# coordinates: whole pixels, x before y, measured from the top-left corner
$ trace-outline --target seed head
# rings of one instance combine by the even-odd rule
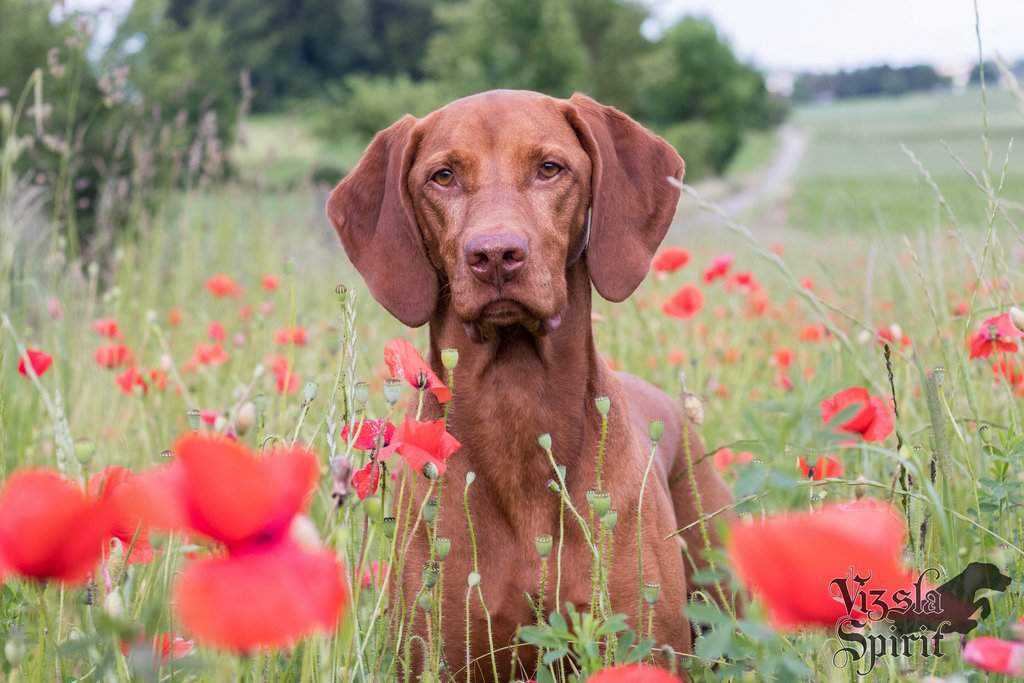
[[[595,399],[595,406],[601,416],[606,417],[609,413],[611,402],[609,397],[605,396],[600,396]]]
[[[441,351],[441,356],[442,364],[446,369],[451,370],[457,366],[459,358],[459,353],[457,349],[453,348],[446,348]]]
[[[535,543],[536,551],[541,558],[546,558],[550,555],[553,545],[553,539],[551,535],[546,534],[535,537]]]
[[[451,539],[446,537],[437,537],[434,541],[433,546],[436,557],[441,561],[445,560],[449,554],[451,549]]]

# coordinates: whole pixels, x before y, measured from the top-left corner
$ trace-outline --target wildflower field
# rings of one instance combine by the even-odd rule
[[[306,153],[281,123],[248,122],[251,147],[240,151],[238,174],[226,183],[204,183],[201,170],[155,209],[135,193],[119,213],[127,228],[82,245],[46,199],[50,185],[11,172],[23,139],[5,134],[0,180],[0,559],[0,636],[6,680],[408,681],[412,651],[425,653],[423,680],[490,680],[490,663],[446,661],[436,638],[408,638],[409,618],[421,610],[432,624],[465,618],[436,609],[445,591],[479,592],[489,577],[444,573],[444,556],[476,539],[438,537],[417,604],[398,604],[387,587],[399,575],[410,532],[395,516],[430,527],[438,515],[463,515],[411,497],[413,478],[425,476],[474,496],[472,481],[444,481],[444,462],[461,454],[443,422],[422,422],[417,407],[424,392],[458,396],[458,358],[447,356],[440,376],[421,363],[425,331],[404,329],[370,298],[324,217],[325,186],[275,177],[282,165],[300,169],[315,157],[270,158],[260,145]],[[539,618],[520,638],[545,652],[541,671],[520,671],[518,680],[640,681],[613,667],[647,662],[698,680],[943,680],[1024,675],[1024,475],[1024,274],[1024,174],[1011,142],[1024,128],[1024,101],[1017,92],[971,92],[798,110],[794,123],[808,134],[808,149],[788,192],[737,218],[714,218],[698,187],[685,190],[677,221],[642,288],[622,305],[595,300],[596,344],[609,363],[683,396],[711,457],[732,487],[742,521],[698,583],[687,611],[700,631],[693,653],[675,653],[646,638],[645,624],[575,605]],[[869,587],[908,588],[925,569],[934,587],[973,563],[990,563],[1013,582],[992,594],[974,630],[946,635],[940,653],[901,641],[876,657],[843,651],[834,623],[858,611],[833,598],[825,586],[859,566],[873,568]],[[533,555],[508,561],[554,566],[557,528]],[[892,637],[886,622],[868,619],[859,636]],[[559,452],[540,436],[534,459]],[[699,524],[715,525],[722,510],[705,510]],[[714,600],[753,589],[753,599]],[[4,116],[18,116],[16,92]],[[644,594],[660,610],[656,588]]]

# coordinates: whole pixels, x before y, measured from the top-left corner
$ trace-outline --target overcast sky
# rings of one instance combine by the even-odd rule
[[[939,64],[955,64],[976,59],[973,0],[648,0],[648,4],[663,22],[693,12],[710,16],[740,54],[764,67],[775,68],[827,69],[857,66],[885,61],[902,64],[921,61]],[[997,52],[1012,61],[1024,55],[1024,0],[978,0],[984,49],[989,56]]]

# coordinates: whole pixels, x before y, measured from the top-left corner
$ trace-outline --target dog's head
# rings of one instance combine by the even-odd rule
[[[594,286],[605,299],[621,302],[641,283],[673,217],[680,191],[666,180],[683,178],[684,162],[670,145],[619,111],[581,95],[561,100],[526,91],[491,91],[456,101],[419,120],[408,115],[377,135],[354,170],[331,193],[326,210],[352,262],[361,273],[375,298],[404,324],[417,327],[432,318],[443,285],[449,285],[452,310],[467,327],[523,325],[541,333],[557,327],[567,301],[566,270],[584,257]]]

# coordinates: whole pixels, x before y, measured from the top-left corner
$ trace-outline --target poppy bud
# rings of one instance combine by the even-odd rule
[[[610,510],[611,502],[610,494],[606,492],[601,492],[593,490],[587,490],[586,497],[588,502],[592,510],[599,519]]]
[[[606,417],[609,412],[611,403],[609,397],[605,396],[600,396],[595,399],[595,406],[601,416]]]
[[[617,511],[613,510],[609,510],[601,519],[602,526],[609,531],[613,531],[617,524],[618,516]]]
[[[1009,312],[1012,321],[1019,330],[1024,331],[1024,310],[1014,306],[1010,308]]]
[[[394,405],[400,397],[402,386],[402,382],[397,379],[389,379],[385,381],[383,389],[384,397],[386,401],[389,405]]]
[[[474,571],[469,574],[467,578],[467,583],[469,587],[474,587],[479,585],[481,578],[478,573]]]
[[[423,585],[426,589],[432,589],[437,583],[439,572],[436,563],[430,562],[425,564],[421,577]]]
[[[368,496],[363,502],[365,513],[369,518],[376,518],[380,515],[381,509],[381,499],[376,496]]]
[[[656,420],[649,423],[649,435],[652,442],[656,443],[660,441],[664,431],[664,424],[661,420]]]
[[[395,517],[389,516],[382,519],[382,530],[385,537],[389,539],[393,539],[395,534],[396,526],[396,521]]]
[[[433,605],[431,596],[427,593],[422,593],[418,599],[417,603],[420,608],[425,612],[431,612]]]
[[[24,657],[25,651],[25,645],[23,639],[18,635],[8,639],[4,646],[4,653],[5,657],[12,667],[17,667]]]
[[[683,398],[683,403],[684,413],[691,423],[698,426],[702,424],[704,420],[704,410],[702,400],[697,396],[691,393],[684,393]]]
[[[862,345],[867,343],[871,341],[873,337],[872,333],[868,330],[861,330],[858,334],[856,339],[858,343]]]
[[[234,427],[236,432],[240,435],[245,435],[254,425],[256,421],[256,408],[254,403],[250,401],[246,401],[239,408],[234,417]]]
[[[424,464],[422,471],[423,475],[429,480],[433,481],[437,479],[439,475],[438,469],[435,463],[431,462],[428,462]]]
[[[363,406],[367,403],[369,395],[369,386],[367,382],[357,382],[354,387],[353,393],[353,397],[355,401],[359,406]]]
[[[566,480],[567,471],[565,465],[556,465],[556,470],[558,477],[560,481],[565,482]]]
[[[541,558],[547,558],[550,554],[553,544],[553,539],[551,535],[546,534],[535,537],[535,543],[536,551]]]
[[[446,348],[441,351],[441,356],[442,364],[446,369],[451,370],[457,366],[459,358],[459,353],[457,349],[453,348]]]
[[[648,605],[654,605],[658,600],[660,596],[660,584],[656,583],[645,583],[642,592],[643,598]]]
[[[318,387],[317,383],[308,380],[304,385],[303,390],[303,399],[305,403],[310,403],[316,398]]]
[[[200,425],[201,415],[200,411],[197,409],[190,409],[186,414],[189,427],[192,431],[197,431]]]
[[[476,475],[474,471],[468,471],[466,474],[466,482],[467,486],[472,484],[475,480]]]
[[[77,460],[84,465],[88,464],[91,460],[96,450],[95,444],[91,441],[86,440],[84,441],[76,442],[74,446],[74,452]]]
[[[107,594],[103,605],[104,609],[111,617],[118,618],[122,617],[124,613],[124,604],[119,591],[115,590]]]
[[[423,518],[426,522],[431,523],[435,521],[439,510],[440,504],[437,498],[432,498],[424,505],[422,514]]]
[[[538,436],[538,444],[546,451],[551,449],[552,445],[552,441],[551,437],[549,433],[544,433]]]
[[[451,539],[446,537],[436,537],[433,544],[434,552],[438,559],[442,561],[446,559],[450,552],[451,548]]]

